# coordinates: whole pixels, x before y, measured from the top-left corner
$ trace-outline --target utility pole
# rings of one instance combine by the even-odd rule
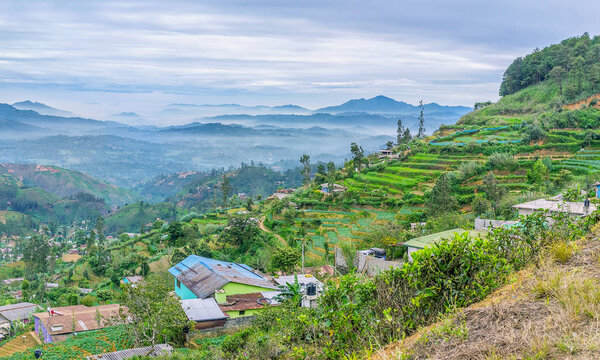
[[[304,269],[305,263],[305,241],[303,241],[302,244],[302,271],[303,275],[305,273]]]

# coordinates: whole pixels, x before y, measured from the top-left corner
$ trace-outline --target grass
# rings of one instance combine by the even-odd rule
[[[596,239],[600,234],[600,225],[596,225],[590,235],[570,244],[559,240],[542,253],[537,264],[529,267],[514,275],[511,283],[499,289],[481,302],[443,317],[435,324],[423,329],[414,335],[390,346],[376,354],[372,359],[421,359],[430,358],[455,360],[462,359],[597,359],[600,352],[600,286],[600,242]]]

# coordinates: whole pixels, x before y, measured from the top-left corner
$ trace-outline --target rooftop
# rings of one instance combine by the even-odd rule
[[[230,282],[238,283],[270,289],[278,289],[273,284],[254,271],[246,265],[221,261],[194,255],[193,254],[168,270],[173,275],[199,298],[206,298]]]
[[[590,204],[589,208],[587,212],[583,202],[579,202],[557,201],[542,199],[538,199],[524,203],[512,206],[517,209],[543,210],[547,210],[553,212],[564,212],[572,214],[581,215],[585,215],[590,213],[596,211],[597,207],[595,204]]]
[[[449,239],[456,234],[462,234],[467,232],[472,236],[478,235],[484,231],[470,230],[466,230],[458,228],[454,229],[445,231],[414,238],[404,243],[403,246],[415,248],[422,249],[427,246],[435,243],[443,239]]]
[[[111,304],[91,307],[80,305],[52,308],[55,313],[52,317],[48,312],[44,312],[32,314],[41,321],[50,335],[67,334],[76,331],[78,332],[82,331],[102,329],[110,325],[108,320],[112,317],[118,315],[120,304]]]
[[[189,320],[196,321],[209,321],[222,319],[226,319],[227,315],[223,313],[219,306],[214,298],[207,298],[205,299],[197,299],[181,300],[181,305]]]
[[[10,321],[20,320],[24,320],[29,318],[32,314],[40,308],[37,304],[26,302],[22,302],[22,303],[0,306],[0,318],[5,318]]]
[[[88,356],[87,359],[90,360],[122,360],[131,358],[137,356],[147,356],[154,357],[164,355],[171,354],[173,349],[170,345],[166,344],[159,344],[154,346],[154,350],[150,347],[151,346],[124,350],[108,353]]]
[[[226,303],[219,305],[220,309],[225,312],[234,311],[242,311],[247,310],[260,309],[267,305],[271,304],[275,305],[277,303],[268,298],[271,292],[258,292],[256,293],[230,295],[226,296]]]
[[[321,283],[317,278],[312,275],[308,274],[299,274],[298,276],[297,274],[298,284],[303,285],[311,283],[316,283],[317,285],[321,285]],[[286,276],[280,276],[273,279],[277,284],[281,285],[285,285],[288,283],[292,284],[295,283],[295,279],[296,275],[288,275]]]

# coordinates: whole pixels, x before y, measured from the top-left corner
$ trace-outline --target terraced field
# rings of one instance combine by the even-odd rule
[[[295,220],[295,224],[291,229],[298,229],[302,221],[311,223],[320,222],[318,227],[312,228],[307,231],[307,237],[309,241],[306,253],[309,259],[321,260],[325,255],[325,248],[328,247],[329,255],[333,254],[335,244],[346,241],[355,242],[359,242],[364,234],[372,227],[394,219],[397,213],[377,210],[367,210],[358,208],[354,208],[349,211],[323,210],[318,210],[310,209],[302,211],[299,216]]]
[[[594,172],[600,171],[600,149],[590,149],[588,150],[581,150],[570,158],[559,162],[557,167],[569,170],[577,174],[586,174]]]
[[[415,155],[411,155],[406,159],[402,161],[395,161],[391,162],[381,171],[370,171],[366,173],[355,174],[353,178],[346,179],[344,184],[350,190],[359,193],[361,197],[366,198],[368,197],[383,200],[391,197],[398,198],[402,197],[405,193],[410,192],[419,195],[432,187],[437,177],[444,172],[454,170],[463,162],[472,161],[484,161],[484,156],[433,154],[420,153]]]

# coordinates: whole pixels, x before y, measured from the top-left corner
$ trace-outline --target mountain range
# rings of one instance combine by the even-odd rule
[[[142,114],[130,112],[115,113],[110,120],[89,119],[84,117],[49,115],[59,110],[47,105],[31,101],[0,105],[0,161],[8,163],[46,164],[81,171],[108,182],[131,189],[161,174],[190,171],[204,172],[216,168],[226,168],[253,161],[285,170],[297,166],[299,157],[306,152],[313,161],[334,161],[339,163],[350,156],[349,148],[352,142],[358,143],[368,152],[376,151],[395,137],[397,119],[402,117],[404,125],[415,132],[417,127],[418,107],[381,96],[370,99],[358,99],[336,106],[313,111],[293,104],[278,106],[246,106],[235,104],[210,105],[170,104],[159,114]],[[452,124],[470,108],[442,106],[428,103],[425,114],[427,131],[431,132],[442,124]],[[157,126],[145,123],[145,118],[160,118],[170,111],[185,113],[190,120],[181,125]],[[226,113],[213,116],[201,116],[206,109]],[[164,123],[178,123],[170,120]]]

